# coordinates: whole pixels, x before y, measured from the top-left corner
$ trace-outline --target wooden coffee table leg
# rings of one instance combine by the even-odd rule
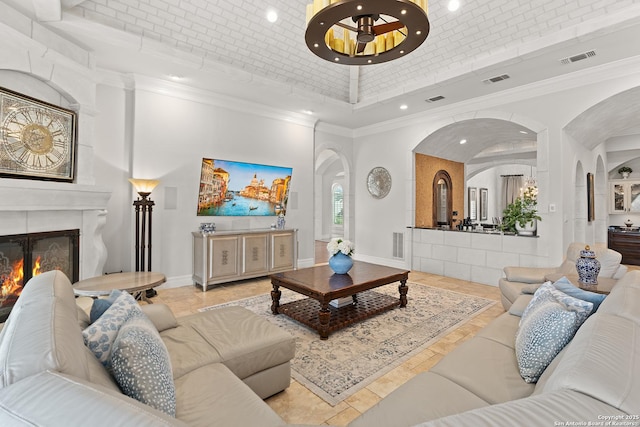
[[[280,304],[281,291],[279,291],[279,286],[274,284],[273,285],[273,289],[271,292],[272,302],[271,309],[273,314],[275,315],[279,314],[279,311],[278,311]]]
[[[407,303],[407,299],[408,287],[406,284],[406,280],[401,280],[399,287],[400,299],[400,307],[406,307]]]
[[[318,313],[319,323],[320,323],[319,328],[320,339],[324,340],[328,339],[328,330],[330,319],[331,314],[327,303],[322,303],[321,308]]]

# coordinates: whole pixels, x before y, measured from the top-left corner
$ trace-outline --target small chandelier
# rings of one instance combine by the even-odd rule
[[[306,7],[307,26],[305,36],[307,46],[317,56],[331,62],[350,65],[364,65],[381,63],[402,57],[414,50],[426,40],[430,27],[427,15],[428,9],[427,0],[315,0]]]

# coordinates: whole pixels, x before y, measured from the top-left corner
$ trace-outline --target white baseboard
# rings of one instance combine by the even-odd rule
[[[311,267],[316,264],[314,258],[309,258],[307,259],[298,259],[297,267],[298,269],[303,268]]]
[[[167,278],[166,282],[156,288],[157,289],[165,289],[176,288],[186,286],[192,286],[193,284],[192,275],[186,275],[182,276],[171,277]]]
[[[356,260],[391,267],[409,270],[412,268],[407,260],[399,260],[384,258],[370,256],[358,254],[357,253],[352,257]]]

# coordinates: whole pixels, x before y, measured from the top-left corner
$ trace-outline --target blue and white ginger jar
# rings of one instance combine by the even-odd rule
[[[586,245],[584,250],[580,251],[580,258],[575,261],[580,283],[588,285],[597,285],[597,279],[601,266],[600,262],[596,259],[596,255],[594,251],[590,250],[590,246]]]

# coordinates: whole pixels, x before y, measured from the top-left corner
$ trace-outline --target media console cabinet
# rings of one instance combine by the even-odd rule
[[[192,279],[195,285],[201,286],[203,291],[207,291],[207,286],[228,282],[263,276],[278,272],[296,269],[297,265],[298,252],[297,229],[276,230],[272,229],[218,231],[208,234],[193,231],[193,274]]]

